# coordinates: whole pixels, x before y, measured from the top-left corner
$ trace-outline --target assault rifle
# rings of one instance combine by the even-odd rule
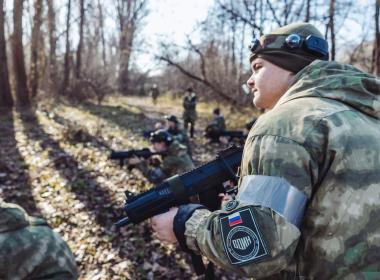
[[[213,130],[207,131],[206,129],[205,136],[205,137],[210,139],[213,142],[219,142],[219,137],[223,136],[232,138],[243,139],[247,136],[243,134],[243,131],[237,130],[225,130],[219,131]]]
[[[217,157],[213,160],[190,171],[179,175],[178,174],[165,180],[160,184],[145,192],[138,194],[134,194],[126,190],[126,202],[124,208],[127,216],[115,224],[120,227],[131,223],[137,224],[158,214],[168,211],[171,207],[189,203],[191,197],[198,195],[201,204],[212,210],[220,209],[220,202],[219,193],[232,193],[236,192],[236,188],[226,189],[226,182],[230,180],[237,182],[236,172],[241,163],[242,155],[242,148],[233,146],[218,153]]]
[[[125,160],[131,158],[135,156],[140,157],[147,159],[153,156],[154,155],[161,154],[158,152],[153,152],[148,148],[142,148],[144,149],[136,150],[134,149],[126,151],[114,151],[112,150],[110,155],[109,158],[113,160],[119,160],[120,162],[120,166],[123,166]]]

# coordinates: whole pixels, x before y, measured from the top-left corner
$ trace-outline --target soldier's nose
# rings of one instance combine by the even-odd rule
[[[254,78],[252,76],[248,79],[247,84],[247,86],[251,89],[253,89],[255,85]]]

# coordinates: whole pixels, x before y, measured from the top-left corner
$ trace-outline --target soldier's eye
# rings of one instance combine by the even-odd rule
[[[259,63],[255,63],[252,68],[253,72],[256,72],[263,66]]]

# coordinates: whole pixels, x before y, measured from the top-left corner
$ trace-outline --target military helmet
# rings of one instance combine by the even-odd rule
[[[171,134],[164,129],[160,129],[156,131],[151,133],[150,137],[150,141],[153,143],[164,142],[169,146],[173,141],[174,140]]]
[[[178,120],[176,116],[174,115],[167,115],[169,116],[165,116],[165,119],[172,122],[177,123],[178,123]]]

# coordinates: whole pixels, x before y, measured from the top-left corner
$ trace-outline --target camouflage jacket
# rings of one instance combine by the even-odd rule
[[[259,118],[250,132],[244,148],[240,178],[247,178],[251,175],[262,175],[284,179],[308,199],[300,228],[293,225],[272,209],[251,201],[257,200],[239,184],[239,192],[234,207],[224,207],[220,210],[212,213],[204,209],[197,209],[187,221],[185,234],[187,246],[196,252],[200,253],[225,269],[234,271],[242,275],[256,278],[287,279],[380,279],[380,80],[351,66],[332,62],[315,61],[297,74],[292,84],[273,109]],[[250,214],[251,229],[256,229],[256,243],[252,245],[251,239],[229,240],[223,231],[228,225],[233,228],[234,223],[246,223],[247,213]],[[238,263],[239,249],[248,247],[252,250],[242,259],[250,261]]]
[[[183,109],[184,107],[183,117],[184,121],[195,121],[197,117],[196,108],[196,104],[197,102],[195,93],[190,96],[186,95],[183,100]]]
[[[26,212],[20,207],[14,204],[7,203],[0,201],[0,279],[57,279],[61,280],[78,279],[75,260],[67,244],[54,232],[49,227],[44,220],[28,216]]]
[[[220,116],[215,117],[207,126],[205,131],[207,135],[208,134],[211,135],[220,133],[222,131],[226,130],[226,126],[224,117],[220,115]]]
[[[186,131],[182,129],[182,125],[181,127],[179,123],[178,126],[178,127],[174,129],[169,128],[167,131],[173,136],[174,140],[175,140],[181,144],[185,145],[187,148],[187,152],[190,156],[190,157],[192,156],[192,152],[191,145],[189,138],[187,135]]]
[[[160,166],[156,167],[149,167],[144,161],[136,166],[144,175],[149,181],[155,184],[159,183],[163,180],[176,174],[182,173],[191,169],[195,167],[190,157],[187,152],[187,148],[176,141],[174,141],[169,147],[165,154],[162,155],[162,162]]]
[[[177,127],[175,128],[169,128],[167,131],[172,135],[175,140],[181,144],[183,144],[187,146],[189,145],[189,140],[187,134],[182,128],[183,127]]]

